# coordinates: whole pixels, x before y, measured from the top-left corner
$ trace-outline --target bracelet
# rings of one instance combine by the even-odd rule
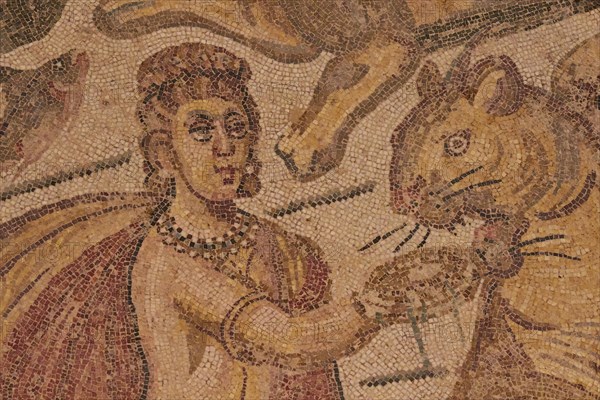
[[[221,323],[220,330],[220,340],[225,349],[230,356],[236,359],[249,364],[255,364],[260,360],[256,360],[248,344],[241,341],[236,337],[236,322],[246,308],[254,303],[268,298],[267,294],[261,292],[253,291],[239,298],[227,313]]]

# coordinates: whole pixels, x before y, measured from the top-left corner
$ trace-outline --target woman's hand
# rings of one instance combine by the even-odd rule
[[[409,313],[432,316],[446,314],[457,300],[467,301],[473,297],[480,276],[478,265],[475,261],[476,253],[472,247],[461,247],[446,246],[419,249],[400,256],[374,269],[362,292],[354,295],[353,299],[356,310],[365,318],[373,319],[381,324],[389,324],[409,321]]]
[[[365,290],[360,293],[354,292],[352,297],[355,308],[362,317],[370,320],[377,321],[380,323],[384,322],[384,318],[389,320],[392,315],[399,315],[406,312],[406,307],[403,305],[399,305],[393,301],[383,299],[376,290]]]

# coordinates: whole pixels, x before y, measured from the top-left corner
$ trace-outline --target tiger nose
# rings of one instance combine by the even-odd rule
[[[392,189],[392,203],[395,211],[401,214],[407,214],[416,211],[422,199],[422,189],[426,187],[426,180],[420,175],[418,175],[412,184]]]

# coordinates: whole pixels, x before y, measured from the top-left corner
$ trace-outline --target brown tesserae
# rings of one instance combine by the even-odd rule
[[[0,400],[600,400],[600,2],[592,0],[0,0]]]

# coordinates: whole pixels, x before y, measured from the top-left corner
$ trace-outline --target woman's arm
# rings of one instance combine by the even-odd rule
[[[371,319],[363,317],[353,303],[329,303],[317,309],[295,316],[288,315],[264,294],[247,288],[241,284],[215,271],[197,269],[191,278],[188,274],[178,277],[178,288],[175,294],[175,303],[187,320],[193,321],[202,330],[219,339],[230,354],[237,359],[250,364],[266,363],[292,369],[310,369],[327,363],[357,350],[379,331],[379,325]]]
[[[202,275],[194,274],[199,281],[182,280],[183,288],[177,295],[176,301],[185,316],[195,321],[202,321],[199,327],[220,340],[233,357],[248,363],[267,363],[289,368],[312,368],[356,351],[376,334],[383,324],[407,321],[409,312],[420,312],[423,301],[428,304],[428,316],[445,314],[450,306],[437,298],[450,298],[454,295],[460,301],[469,301],[479,281],[480,273],[472,251],[451,247],[417,249],[375,268],[362,293],[355,295],[351,301],[326,303],[317,308],[300,314],[290,315],[285,312],[264,293],[247,288],[240,283],[214,271],[203,270]]]

